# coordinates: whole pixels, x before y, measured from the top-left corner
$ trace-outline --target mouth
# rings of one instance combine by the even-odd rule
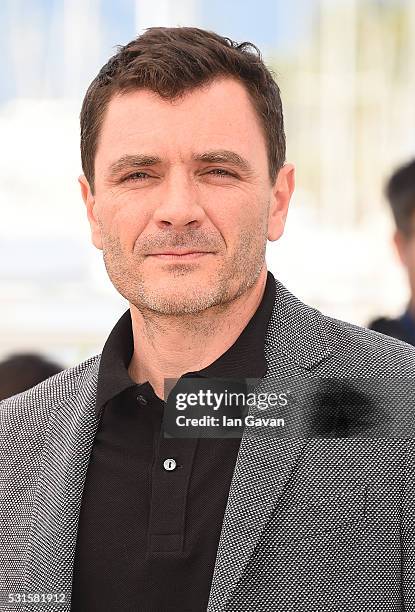
[[[150,257],[161,259],[176,261],[182,261],[199,258],[205,256],[213,254],[209,252],[200,252],[196,251],[194,252],[185,252],[181,253],[175,252],[170,252],[158,253],[147,255]]]

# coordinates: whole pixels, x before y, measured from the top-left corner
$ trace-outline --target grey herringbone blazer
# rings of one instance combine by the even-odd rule
[[[232,480],[218,550],[207,612],[238,611],[359,612],[415,610],[414,529],[415,520],[414,455],[412,438],[319,438],[302,436],[276,437],[265,430],[254,435],[245,429]],[[98,423],[94,411],[100,355],[66,370],[35,387],[0,403],[0,588],[3,598],[0,611],[69,611],[73,564],[82,492],[94,436]],[[259,387],[264,388],[277,376],[344,378],[403,379],[402,392],[411,411],[413,397],[405,389],[404,381],[415,379],[415,349],[406,344],[325,316],[300,302],[276,280],[276,299],[266,337],[267,374]],[[13,605],[7,602],[8,593],[65,593],[66,603]],[[298,431],[306,431],[299,415]]]

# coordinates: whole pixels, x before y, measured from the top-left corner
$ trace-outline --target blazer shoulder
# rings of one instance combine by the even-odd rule
[[[20,478],[21,457],[25,457],[25,466],[38,464],[42,451],[50,422],[56,412],[77,396],[82,396],[75,401],[83,404],[87,397],[94,394],[96,389],[96,382],[100,359],[100,355],[96,355],[74,367],[66,369],[25,391],[15,395],[0,402],[0,501],[3,494],[5,485],[17,474]]]
[[[415,347],[399,340],[351,323],[346,322],[322,313],[316,308],[301,301],[276,279],[276,297],[267,333],[266,342],[274,350],[275,360],[282,353],[286,359],[300,367],[302,371],[312,369],[317,376],[346,378],[350,376],[356,378],[415,377]]]
[[[333,342],[333,356],[341,357],[348,362],[348,370],[351,375],[366,374],[373,376],[381,375],[415,377],[415,347],[405,342],[379,332],[319,313],[323,324]]]
[[[49,415],[52,410],[57,408],[78,392],[85,385],[87,385],[91,378],[98,373],[99,365],[101,354],[89,358],[83,362],[75,366],[66,369],[50,377],[27,390],[3,400],[0,403],[0,425],[7,419],[16,419],[23,418],[27,419],[36,418],[43,414]]]

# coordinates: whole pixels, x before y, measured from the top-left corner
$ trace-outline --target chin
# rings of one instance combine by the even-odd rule
[[[148,308],[160,314],[171,315],[176,315],[195,314],[203,311],[217,303],[211,291],[205,293],[200,289],[201,283],[188,283],[181,281],[177,284],[170,280],[168,284],[162,283],[156,286],[152,285],[150,290],[141,294],[139,301],[143,307]]]

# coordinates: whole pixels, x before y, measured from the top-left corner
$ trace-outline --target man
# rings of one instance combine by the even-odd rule
[[[285,143],[279,90],[255,48],[196,28],[153,28],[121,49],[100,71],[86,93],[81,114],[81,149],[84,174],[79,179],[95,247],[101,249],[109,278],[130,304],[98,355],[3,403],[1,409],[0,467],[2,564],[0,574],[4,600],[0,611],[8,611],[40,594],[48,603],[24,606],[24,610],[121,611],[236,611],[415,610],[414,547],[413,445],[411,439],[334,436],[333,430],[352,431],[355,421],[344,419],[345,404],[327,394],[326,405],[334,408],[336,426],[323,421],[316,402],[294,403],[285,413],[294,424],[284,435],[272,434],[267,426],[252,434],[245,426],[242,438],[164,436],[165,380],[186,384],[214,380],[260,380],[258,389],[273,389],[280,378],[310,382],[358,377],[389,382],[392,376],[414,380],[415,360],[412,348],[360,328],[329,318],[298,301],[265,268],[266,241],[281,237],[294,184],[294,167],[285,163]],[[376,428],[381,420],[376,410],[371,419]]]
[[[400,259],[407,272],[410,290],[410,301],[404,313],[396,318],[388,318],[382,317],[370,322],[369,328],[381,333],[400,339],[415,346],[415,159],[397,169],[388,181],[386,188],[386,193],[394,218],[396,226],[394,240]]]

